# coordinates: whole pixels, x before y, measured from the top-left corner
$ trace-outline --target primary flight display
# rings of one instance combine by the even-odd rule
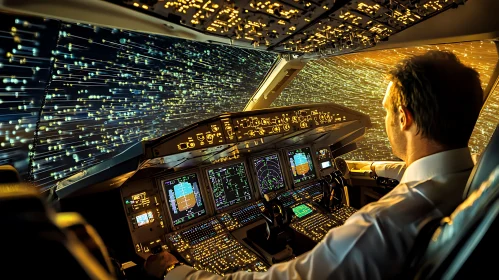
[[[313,163],[311,149],[308,147],[303,147],[305,148],[294,149],[287,152],[294,184],[299,184],[316,178],[315,167]]]
[[[206,211],[201,194],[199,190],[199,184],[196,172],[183,176],[163,181],[164,192],[167,197],[169,211],[171,215],[173,225],[176,226],[206,214]]]

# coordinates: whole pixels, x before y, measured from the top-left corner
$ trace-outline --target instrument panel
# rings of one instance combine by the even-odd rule
[[[184,260],[195,268],[209,271],[222,275],[240,270],[255,271],[266,271],[272,263],[246,239],[241,237],[248,229],[264,223],[262,213],[265,209],[264,195],[276,199],[293,214],[290,228],[298,233],[308,237],[312,242],[319,242],[330,229],[343,223],[347,214],[345,211],[335,216],[321,211],[315,204],[322,196],[322,188],[317,180],[320,175],[318,169],[319,158],[324,159],[324,154],[314,150],[313,146],[296,146],[268,152],[230,162],[199,167],[172,174],[160,174],[155,177],[131,182],[122,186],[123,203],[128,217],[130,230],[137,254],[165,250],[176,251]]]
[[[350,124],[358,120],[366,126],[371,125],[368,116],[341,106],[330,103],[323,103],[304,106],[300,105],[287,107],[264,109],[256,111],[223,114],[194,124],[162,137],[144,142],[147,156],[151,158],[175,155],[203,149],[211,153],[218,152],[218,148],[223,150],[234,144],[248,149],[252,147],[259,146],[293,133],[310,131],[316,129],[322,132]]]
[[[309,147],[303,147],[305,148],[294,149],[287,152],[288,159],[291,168],[293,181],[294,184],[300,184],[316,178],[317,174],[315,168],[315,166],[312,161],[313,156]]]
[[[202,269],[222,275],[239,270],[254,271],[266,271],[269,266],[262,261],[255,253],[241,245],[237,240],[233,238],[220,222],[216,218],[212,218],[207,221],[203,222],[188,229],[173,233],[168,237],[172,245],[182,257],[196,269]]]
[[[166,197],[165,199],[168,210],[173,226],[176,226],[206,214],[206,210],[202,196],[200,192],[198,177],[196,173],[192,173],[183,176],[162,181],[163,191]]]
[[[252,161],[255,169],[257,182],[261,193],[263,195],[273,191],[278,191],[285,188],[284,175],[283,177],[280,161],[277,153],[267,155],[263,156],[254,158]]]
[[[252,192],[250,186],[249,179],[246,172],[246,167],[244,162],[239,162],[216,168],[207,170],[209,183],[211,187],[212,195],[214,202],[215,210],[220,211],[226,208],[248,201],[252,199]]]

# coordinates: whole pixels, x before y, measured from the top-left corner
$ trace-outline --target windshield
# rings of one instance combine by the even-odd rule
[[[2,14],[1,59],[0,69],[3,81],[0,97],[0,137],[1,153],[0,164],[12,164],[19,170],[24,179],[31,179],[36,185],[44,188],[52,186],[58,181],[109,158],[141,140],[155,138],[203,119],[225,112],[241,111],[277,58],[276,54],[259,51],[202,43],[167,37],[89,25]]]
[[[388,70],[405,57],[436,49],[453,51],[465,64],[471,66],[479,72],[483,87],[485,90],[498,58],[495,44],[491,41],[477,41],[462,43],[416,47],[365,52],[321,59],[307,63],[297,76],[273,103],[272,106],[284,106],[309,103],[332,102],[369,114],[374,128],[368,129],[364,139],[359,142],[357,150],[344,156],[345,159],[370,161],[381,160],[398,160],[392,153],[388,139],[385,132],[384,123],[385,113],[381,104],[388,82],[384,77]],[[499,120],[497,112],[499,105],[499,93],[496,89],[491,95],[481,114],[470,142],[470,147],[473,153],[479,153],[488,142]]]

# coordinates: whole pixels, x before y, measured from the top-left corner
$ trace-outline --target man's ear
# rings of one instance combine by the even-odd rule
[[[412,115],[407,108],[403,106],[399,106],[398,109],[398,120],[400,127],[401,131],[408,130],[410,130],[409,129],[413,123],[413,117]]]

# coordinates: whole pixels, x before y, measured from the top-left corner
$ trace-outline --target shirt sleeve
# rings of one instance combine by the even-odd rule
[[[408,207],[411,202],[398,195],[393,195],[368,205],[351,217],[343,226],[332,229],[314,249],[288,262],[272,265],[267,272],[238,272],[221,276],[204,271],[194,269],[188,266],[183,266],[176,268],[169,273],[165,279],[206,279],[210,280],[221,279],[247,280],[252,279],[336,279],[381,279],[398,275],[405,261],[404,257],[412,244],[416,232],[406,228],[400,227],[412,223],[408,220],[422,213],[414,213],[414,208]],[[429,204],[427,209],[419,209],[423,212],[431,211]],[[391,213],[399,213],[391,218]]]
[[[388,178],[395,179],[399,181],[401,181],[402,178],[406,169],[406,166],[404,162],[399,162],[401,163],[374,163],[375,172],[378,176]]]

